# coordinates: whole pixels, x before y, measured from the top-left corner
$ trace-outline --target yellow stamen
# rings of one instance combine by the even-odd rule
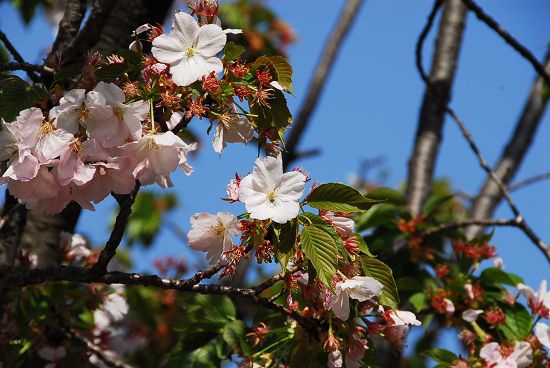
[[[120,121],[122,121],[124,116],[124,114],[123,110],[119,107],[115,107],[114,109],[113,107],[113,112],[116,118]]]
[[[51,123],[52,122],[46,121],[44,121],[43,124],[40,129],[40,135],[42,136],[47,134],[51,132],[55,129]]]
[[[270,190],[267,194],[267,199],[272,203],[274,203],[277,196],[277,194],[275,190]]]
[[[187,57],[191,57],[197,54],[197,51],[196,51],[194,46],[191,46],[185,50],[185,56]]]
[[[159,148],[158,143],[157,145],[155,141],[153,140],[155,139],[149,139],[148,142],[148,149],[151,150],[155,150]]]
[[[89,115],[89,111],[85,106],[83,103],[80,108],[78,110],[78,116],[81,123],[83,123],[87,121]]]
[[[217,236],[220,237],[224,235],[227,229],[226,228],[224,224],[220,222],[218,222],[218,223],[215,227],[215,231]]]

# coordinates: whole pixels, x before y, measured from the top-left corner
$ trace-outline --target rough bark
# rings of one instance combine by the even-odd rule
[[[445,114],[445,107],[450,99],[452,86],[454,80],[466,17],[466,9],[461,0],[449,0],[445,2],[441,19],[429,79],[429,83],[426,87],[420,114],[414,147],[410,158],[407,185],[408,206],[413,215],[419,214],[424,203],[430,193],[435,166],[441,140]]]
[[[513,133],[499,159],[493,171],[503,184],[507,186],[511,183],[532,143],[534,137],[547,105],[547,100],[542,97],[543,79],[540,75],[534,82],[527,100]],[[496,182],[488,176],[475,198],[470,213],[470,217],[475,220],[491,218],[498,205],[502,200],[503,196]],[[473,237],[483,231],[483,227],[470,227],[466,233],[468,237]],[[545,64],[545,68],[550,68],[550,52],[546,55]]]

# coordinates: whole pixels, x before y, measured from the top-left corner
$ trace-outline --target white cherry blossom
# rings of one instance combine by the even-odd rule
[[[216,215],[204,212],[194,214],[190,219],[191,229],[188,234],[188,242],[190,247],[195,250],[207,252],[207,258],[212,265],[223,259],[223,253],[231,249],[232,243],[231,235],[236,236],[238,233],[238,220],[236,216],[230,213],[224,212],[218,212]]]
[[[244,203],[251,218],[262,220],[271,218],[275,222],[283,224],[296,217],[299,212],[299,199],[303,194],[306,178],[303,174],[297,171],[283,173],[282,159],[280,155],[276,158],[272,157],[260,158],[256,160],[253,172],[241,180],[239,191],[239,200]]]
[[[232,109],[234,110],[223,113],[220,117],[214,134],[213,145],[214,151],[220,154],[228,143],[248,143],[252,137],[254,132],[254,128],[248,119],[245,118],[237,112],[235,108]]]
[[[540,322],[538,322],[535,326],[535,335],[539,341],[545,348],[550,350],[550,326],[547,324]]]
[[[381,294],[383,286],[379,281],[371,277],[365,276],[353,276],[355,277],[337,283],[335,289],[335,294],[330,295],[329,304],[329,309],[333,310],[336,317],[344,321],[349,318],[350,310],[349,299],[351,298],[362,302],[373,299]]]
[[[462,319],[467,322],[472,323],[470,322],[475,322],[479,316],[480,315],[484,312],[480,309],[476,310],[472,309],[468,309],[462,312]]]
[[[207,75],[213,71],[219,74],[223,69],[223,65],[220,59],[216,56],[225,46],[227,37],[219,25],[211,24],[207,24],[200,27],[194,18],[188,14],[183,12],[176,13],[170,34],[164,34],[157,37],[153,40],[152,54],[159,61],[170,65],[170,71],[173,80],[177,85],[186,86],[198,80],[203,76]]]
[[[543,280],[540,285],[538,290],[536,292],[530,287],[521,283],[517,285],[518,290],[525,296],[528,302],[531,307],[539,308],[543,308],[550,309],[550,291],[547,290],[547,281]]]

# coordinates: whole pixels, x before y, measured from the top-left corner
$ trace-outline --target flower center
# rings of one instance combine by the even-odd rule
[[[51,123],[52,122],[44,121],[42,126],[41,127],[40,131],[40,135],[43,136],[51,132],[55,129]]]
[[[114,109],[113,107],[113,112],[116,118],[120,121],[122,121],[124,116],[124,114],[123,110],[119,107],[115,107]]]
[[[277,194],[275,190],[274,189],[269,191],[268,191],[267,195],[267,199],[272,203],[274,203],[277,196]]]
[[[159,148],[158,144],[153,140],[155,139],[149,139],[148,142],[148,149],[151,150],[155,150]]]
[[[80,122],[84,123],[88,118],[89,114],[89,110],[86,108],[84,104],[82,104],[80,108],[78,110],[78,115]]]
[[[226,231],[226,228],[224,224],[220,222],[218,222],[218,223],[215,227],[215,229],[214,229],[217,236],[220,237],[224,235]]]
[[[84,148],[83,147],[79,139],[74,140],[76,141],[71,142],[69,146],[72,151],[72,152],[77,153],[83,151]]]
[[[186,57],[192,57],[196,55],[197,53],[195,46],[190,46],[192,47],[187,48],[184,53]]]

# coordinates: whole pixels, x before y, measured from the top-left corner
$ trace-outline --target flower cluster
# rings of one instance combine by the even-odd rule
[[[98,203],[111,193],[128,194],[134,189],[136,179],[145,185],[156,182],[163,187],[172,186],[168,175],[180,166],[187,174],[193,171],[187,162],[187,154],[196,148],[195,144],[187,144],[171,132],[158,133],[153,125],[146,125],[150,107],[142,100],[129,102],[121,89],[116,84],[99,82],[92,91],[87,92],[83,89],[70,90],[60,99],[59,105],[52,108],[47,116],[38,108],[32,108],[22,111],[14,122],[4,123],[0,138],[3,149],[0,159],[8,161],[8,167],[2,178],[2,183],[7,183],[10,192],[29,208],[39,212],[58,213],[71,201],[75,201],[84,208],[94,209],[92,202]]]

